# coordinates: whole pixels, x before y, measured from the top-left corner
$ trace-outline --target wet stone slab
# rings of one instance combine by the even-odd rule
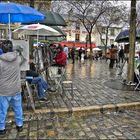
[[[122,112],[112,113],[96,115],[95,114],[91,114],[84,116],[70,116],[67,114],[54,114],[53,119],[52,119],[50,114],[49,113],[41,114],[35,114],[36,117],[27,117],[31,119],[25,121],[24,123],[24,127],[23,131],[19,133],[16,131],[14,122],[11,122],[13,123],[7,125],[7,133],[4,137],[0,136],[1,139],[69,139],[73,138],[78,139],[90,138],[95,139],[118,139],[122,138],[127,139],[139,139],[140,133],[140,112],[138,111],[126,111]],[[36,115],[38,115],[42,116],[41,119],[37,119],[40,117]]]

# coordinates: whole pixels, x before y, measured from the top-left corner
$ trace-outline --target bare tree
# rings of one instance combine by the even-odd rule
[[[61,15],[66,14],[68,14],[68,12],[71,8],[69,4],[68,6],[67,0],[59,0],[55,1],[57,0],[52,0],[51,5],[51,11],[58,13]]]
[[[137,0],[131,0],[131,10],[130,21],[130,25],[129,40],[130,44],[129,51],[129,55],[128,70],[128,76],[127,74],[128,81],[132,81],[133,83],[134,79],[134,64],[135,50],[136,34],[136,14],[137,16],[136,11],[136,6]]]
[[[126,6],[124,5],[113,5],[112,3],[108,3],[108,7],[104,13],[100,16],[100,20],[97,22],[96,27],[98,28],[96,28],[98,32],[100,35],[100,39],[102,43],[105,47],[105,53],[106,55],[106,50],[108,45],[108,41],[109,29],[114,25],[121,25],[123,27],[125,21],[126,23],[126,19],[128,19],[127,16],[128,18],[127,14],[128,15],[126,11]],[[101,29],[104,28],[105,38],[105,43],[102,38],[103,34]]]
[[[92,47],[91,36],[93,29],[93,28],[100,17],[107,9],[107,5],[108,1],[104,0],[99,0],[101,1],[95,0],[69,0],[67,1],[73,12],[73,17],[77,19],[77,21],[81,22],[88,33],[88,37],[90,45],[90,59],[92,56]]]

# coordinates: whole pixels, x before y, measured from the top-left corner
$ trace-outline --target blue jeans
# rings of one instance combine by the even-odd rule
[[[22,105],[22,101],[21,94],[19,93],[15,94],[17,95],[11,96],[0,96],[0,130],[1,130],[5,129],[6,121],[7,111],[10,103],[12,105],[15,116],[16,127],[17,126],[22,126],[23,124],[23,114]]]
[[[40,76],[38,77],[34,77],[31,83],[32,84],[37,84],[38,86],[38,95],[39,99],[46,97],[45,92],[48,88],[48,85],[46,81]]]

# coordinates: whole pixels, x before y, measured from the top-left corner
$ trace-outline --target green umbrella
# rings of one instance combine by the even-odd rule
[[[62,42],[66,40],[65,37],[46,37],[47,40],[51,42],[56,42],[54,43],[58,42]]]
[[[49,11],[39,11],[46,16],[46,19],[40,22],[40,23],[50,26],[66,26],[66,22],[65,21],[61,15],[55,12]]]
[[[51,26],[51,28],[52,28],[59,32],[61,35],[56,36],[58,37],[63,36],[66,36],[66,33],[59,28],[60,27],[55,26]]]
[[[61,15],[55,12],[50,11],[46,10],[48,11],[39,11],[46,16],[46,19],[39,22],[41,24],[43,24],[49,26],[66,26],[66,22],[65,21]],[[28,24],[39,23],[37,22],[31,22],[29,23],[25,23]]]

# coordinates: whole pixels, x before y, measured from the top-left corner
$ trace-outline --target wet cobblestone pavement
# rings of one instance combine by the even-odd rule
[[[140,100],[139,91],[131,91],[127,90],[125,91],[119,90],[115,90],[105,85],[105,82],[111,79],[115,79],[116,73],[116,68],[112,70],[108,69],[108,64],[103,60],[96,62],[98,61],[87,61],[86,60],[84,64],[82,64],[77,61],[74,65],[70,63],[70,59],[69,62],[67,66],[67,70],[66,75],[67,73],[67,79],[69,79],[73,81],[74,89],[74,99],[72,100],[71,98],[70,91],[66,91],[65,95],[67,96],[62,97],[60,93],[56,94],[52,92],[48,92],[48,98],[50,99],[50,103],[41,102],[37,99],[35,103],[36,109],[41,109],[48,108],[46,109],[62,108],[81,107],[85,106],[102,105],[111,104],[124,103],[139,102]],[[24,109],[26,110],[26,106]]]
[[[111,113],[96,115],[91,113],[90,115],[83,116],[79,116],[77,117],[70,114],[52,114],[48,113],[44,114],[32,115],[26,116],[25,119],[24,128],[22,132],[18,133],[15,129],[15,125],[12,123],[8,123],[7,128],[8,130],[6,135],[2,137],[0,137],[2,139],[91,139],[89,138],[96,139],[132,139],[139,139],[140,137],[140,112],[136,111],[125,111],[123,112]]]
[[[26,109],[26,104],[24,104],[24,120],[25,120],[23,132],[17,133],[13,120],[13,116],[8,115],[7,126],[7,134],[0,139],[91,139],[140,139],[140,112],[137,107],[137,111],[129,110],[119,110],[112,112],[107,111],[102,113],[101,108],[99,114],[95,114],[95,113],[91,111],[88,113],[83,114],[77,113],[77,115],[72,113],[72,108],[79,108],[83,109],[85,107],[98,106],[111,105],[133,103],[140,103],[140,95],[139,91],[131,91],[127,90],[123,91],[113,89],[105,85],[105,82],[111,79],[115,79],[117,69],[109,70],[108,65],[104,60],[98,61],[87,61],[83,64],[79,63],[78,61],[73,65],[69,59],[66,73],[68,79],[72,80],[74,85],[74,98],[72,99],[68,90],[65,96],[55,93],[49,91],[48,96],[50,103],[41,102],[36,99],[35,105],[37,110],[40,110],[40,113],[28,113],[32,111]],[[59,110],[67,108],[69,112],[67,113],[54,113],[53,110],[58,109]],[[41,110],[47,110],[50,109],[50,112],[44,112]]]

